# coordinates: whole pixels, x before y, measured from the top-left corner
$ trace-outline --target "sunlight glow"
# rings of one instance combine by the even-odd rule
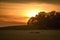
[[[35,2],[31,3],[26,4],[28,3],[7,3],[1,2],[3,3],[0,3],[1,4],[0,9],[0,16],[3,16],[1,17],[0,18],[1,20],[0,21],[15,22],[22,22],[27,23],[27,22],[31,17],[35,17],[35,15],[36,15],[40,12],[44,11],[45,12],[49,12],[54,10],[59,11],[60,11],[60,7],[59,9],[60,5],[49,4],[45,3],[40,3],[42,4],[38,3],[33,3]]]
[[[43,12],[44,11],[45,12],[49,12],[45,10],[37,10],[39,9],[35,10],[37,9],[31,10],[33,9],[29,10],[26,12],[28,14],[25,16],[31,17],[35,17],[39,12]]]
[[[32,17],[33,16],[34,17],[37,13],[38,15],[38,11],[34,10],[30,10],[29,12],[29,16]]]
[[[27,16],[30,17],[35,17],[36,14],[39,14],[37,13],[41,11],[37,10],[33,9],[35,10],[30,9],[32,10],[28,10],[27,12]]]

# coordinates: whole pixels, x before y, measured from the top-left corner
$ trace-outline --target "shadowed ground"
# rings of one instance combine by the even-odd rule
[[[60,30],[0,30],[0,40],[60,40]]]

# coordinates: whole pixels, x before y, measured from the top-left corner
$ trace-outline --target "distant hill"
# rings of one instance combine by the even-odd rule
[[[12,26],[0,27],[0,30],[59,30],[60,28],[59,29],[55,28],[51,28],[49,29],[40,27],[39,29],[39,26],[34,25],[36,26],[32,26],[30,25],[31,26],[25,25],[19,25],[17,26]]]
[[[27,25],[20,25],[16,26],[12,26],[0,27],[0,30],[17,30],[18,29],[19,30],[28,28],[27,27]]]

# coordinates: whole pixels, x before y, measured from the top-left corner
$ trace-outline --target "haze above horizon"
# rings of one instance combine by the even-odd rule
[[[47,1],[43,0],[1,0],[0,3],[0,24],[3,23],[2,25],[6,22],[10,22],[16,24],[14,22],[18,23],[23,22],[21,23],[26,23],[29,19],[31,17],[37,15],[35,14],[39,14],[37,13],[43,11],[47,12],[54,11],[52,10],[59,11],[60,13],[60,1],[59,3],[60,0],[45,0]],[[8,24],[7,23],[7,25],[8,25]]]

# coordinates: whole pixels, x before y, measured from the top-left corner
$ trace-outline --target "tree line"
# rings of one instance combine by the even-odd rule
[[[47,13],[45,12],[40,12],[36,15],[34,16],[36,17],[31,17],[28,21],[27,23],[30,27],[30,25],[38,27],[39,29],[43,28],[44,29],[60,29],[60,12],[52,11]]]

